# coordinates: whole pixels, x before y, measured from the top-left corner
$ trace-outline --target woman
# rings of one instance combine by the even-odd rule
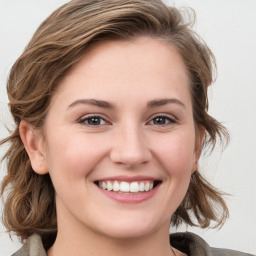
[[[176,8],[167,8],[161,1],[116,1],[112,0],[94,1],[76,1],[69,3],[58,9],[40,26],[22,55],[13,66],[7,87],[12,115],[17,127],[11,136],[2,141],[12,143],[6,155],[8,162],[8,173],[2,182],[1,193],[8,189],[4,212],[4,223],[8,230],[16,233],[26,243],[15,255],[160,255],[238,255],[238,253],[210,248],[202,238],[190,233],[180,233],[169,236],[169,225],[178,226],[181,222],[206,228],[214,221],[216,227],[221,226],[228,216],[228,210],[221,193],[204,180],[198,171],[198,162],[202,147],[215,145],[218,138],[224,141],[228,134],[224,127],[208,114],[207,88],[211,84],[214,65],[214,57],[209,49],[190,28]]]

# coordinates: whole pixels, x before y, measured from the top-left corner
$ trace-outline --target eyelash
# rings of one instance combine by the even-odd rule
[[[78,120],[78,123],[93,127],[94,126],[96,126],[109,125],[109,124],[104,118],[99,115],[89,115],[91,116],[86,116]],[[89,122],[93,120],[93,119],[97,119],[101,121],[100,122],[99,124],[90,124]],[[104,124],[101,123],[103,120]]]
[[[176,117],[175,119],[174,117],[164,114],[158,114],[154,116],[153,116],[148,123],[150,125],[165,126],[177,123]],[[165,123],[166,121],[169,123],[160,124],[150,123],[155,121],[154,120],[158,119],[157,118],[161,118],[164,119]]]
[[[102,117],[99,115],[89,115],[91,116],[86,116],[78,120],[78,123],[86,125],[92,127],[96,127],[104,125],[109,125],[111,124]],[[150,125],[165,126],[177,123],[177,120],[173,117],[168,116],[170,115],[162,114],[158,114],[154,116],[145,124]],[[163,124],[157,124],[153,122],[156,121],[157,118],[161,118],[163,119],[165,123]],[[88,122],[92,121],[93,123],[93,119],[96,119],[96,121],[98,120],[99,122],[95,124],[91,124]],[[102,122],[103,120],[103,124]]]

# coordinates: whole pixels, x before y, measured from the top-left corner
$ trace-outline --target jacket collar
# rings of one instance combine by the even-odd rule
[[[170,235],[170,243],[173,247],[190,256],[213,256],[211,249],[209,246],[202,238],[195,234],[188,232],[184,233],[175,233]],[[21,249],[12,255],[13,256],[47,256],[41,237],[37,234],[35,234],[30,237],[27,240]]]
[[[187,232],[183,233],[176,233],[170,234],[170,243],[173,247],[190,256],[212,256],[211,248],[209,246],[201,237],[193,233]]]

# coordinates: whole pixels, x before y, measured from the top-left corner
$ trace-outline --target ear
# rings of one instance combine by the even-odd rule
[[[19,127],[19,131],[21,139],[29,156],[31,163],[32,169],[37,173],[41,175],[48,173],[45,156],[45,151],[43,138],[39,131],[38,131],[28,123],[26,121],[22,120],[20,123]]]
[[[201,153],[202,144],[205,134],[205,128],[203,126],[199,126],[196,131],[195,149],[194,160],[193,166],[192,168],[192,172],[195,172],[198,168],[198,163]]]

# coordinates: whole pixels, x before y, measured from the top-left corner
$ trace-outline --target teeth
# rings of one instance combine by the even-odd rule
[[[109,181],[107,181],[107,190],[110,191],[113,189],[112,183]]]
[[[145,185],[144,189],[145,191],[149,191],[150,184],[147,182]]]
[[[121,192],[129,192],[130,191],[130,187],[128,182],[121,182],[120,184],[120,188],[119,188]]]
[[[138,182],[132,182],[130,185],[130,192],[139,192],[139,186]]]
[[[118,182],[116,180],[113,184],[113,191],[119,191],[120,187]]]
[[[106,190],[107,189],[107,185],[106,182],[102,182],[102,186],[101,187]]]
[[[144,184],[145,183],[141,182],[139,187],[139,191],[144,191]]]
[[[98,184],[99,187],[105,190],[117,192],[129,193],[147,192],[153,189],[153,181],[142,181],[136,182],[136,181],[129,183],[130,182],[121,181],[123,182],[115,181],[100,181]]]

